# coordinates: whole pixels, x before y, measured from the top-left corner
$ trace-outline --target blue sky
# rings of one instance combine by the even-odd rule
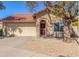
[[[8,16],[10,16],[14,14],[23,13],[31,13],[29,9],[25,4],[23,1],[3,1],[4,6],[5,4],[6,9],[4,10],[0,10],[0,19],[4,18]],[[40,3],[36,8],[35,7],[36,11],[34,11],[34,13],[39,11],[45,8],[44,4],[41,2]]]
[[[0,19],[10,16],[14,14],[27,13],[32,13],[29,9],[28,6],[25,5],[24,1],[3,1],[3,3],[6,8],[5,10],[0,10]],[[34,13],[39,11],[45,8],[44,4],[42,3],[44,2],[39,2],[38,6],[34,9],[37,10],[32,12]],[[65,8],[66,10],[68,9],[66,8]],[[78,4],[79,6],[79,1]]]

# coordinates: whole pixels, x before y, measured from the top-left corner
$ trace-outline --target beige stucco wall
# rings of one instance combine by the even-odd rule
[[[12,23],[6,23],[5,26],[7,32],[6,33],[7,36],[11,36],[9,35],[14,34],[16,36],[36,36],[36,27],[35,23],[18,23],[20,22],[16,23],[18,22],[14,23],[10,22]]]
[[[37,14],[37,16],[36,16],[36,26],[37,26],[37,32],[38,32],[38,36],[40,36],[40,22],[41,20],[45,20],[46,21],[46,35],[48,34],[49,35],[50,34],[50,35],[53,34],[54,31],[54,26],[53,26],[53,23],[58,22],[59,20],[56,20],[60,18],[58,18],[50,13],[49,13],[51,17],[51,20],[52,20],[52,25],[50,24],[51,21],[50,20],[48,14],[46,13],[46,11],[44,11],[38,14]],[[60,19],[61,19],[61,18]]]
[[[36,19],[36,23],[37,29],[36,27],[37,31],[37,36],[40,37],[40,22],[41,20],[45,20],[46,22],[46,27],[48,22],[49,25],[48,21],[48,17],[46,13],[45,12],[41,12],[43,13],[37,14]]]

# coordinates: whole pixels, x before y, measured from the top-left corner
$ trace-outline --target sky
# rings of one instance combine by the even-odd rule
[[[36,8],[35,7],[36,11],[31,12],[28,7],[29,6],[25,5],[24,1],[3,1],[3,3],[6,8],[7,9],[1,10],[0,11],[0,19],[10,16],[14,14],[19,14],[23,13],[21,14],[26,13],[34,13],[39,11],[45,8],[44,4],[42,3],[44,2],[40,2]]]
[[[24,2],[25,1],[2,1],[4,5],[6,8],[7,9],[1,10],[0,11],[0,20],[3,18],[16,14],[31,13],[35,13],[39,11],[44,9],[45,8],[45,4],[44,6],[43,2],[40,1],[38,5],[35,9],[35,11],[31,12],[28,7]],[[65,8],[66,10],[67,12],[67,8]],[[79,1],[78,4],[79,6]]]

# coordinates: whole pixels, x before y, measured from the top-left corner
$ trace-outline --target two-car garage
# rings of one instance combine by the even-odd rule
[[[3,21],[4,25],[3,23],[4,27],[4,35],[9,36],[36,36],[36,26],[35,21],[32,16],[31,14],[16,14],[18,15],[11,16],[4,19]]]
[[[12,22],[14,23],[10,22],[12,23],[6,23],[5,28],[6,26],[5,30],[6,28],[6,35],[9,36],[13,36],[11,35],[18,36],[36,36],[36,28],[35,23],[16,23]]]

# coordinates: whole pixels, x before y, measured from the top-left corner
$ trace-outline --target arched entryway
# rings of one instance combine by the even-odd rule
[[[40,23],[40,36],[44,36],[45,34],[46,22],[45,20],[41,20]]]

